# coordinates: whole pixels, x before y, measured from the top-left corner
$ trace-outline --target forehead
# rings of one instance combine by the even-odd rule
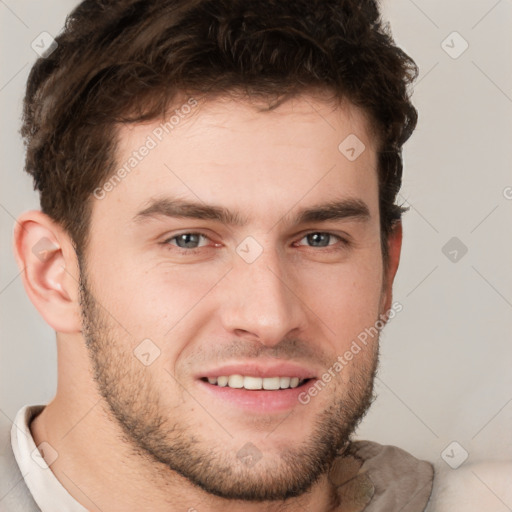
[[[373,216],[378,196],[375,141],[365,115],[351,103],[333,104],[320,97],[303,95],[291,99],[270,111],[257,110],[260,105],[227,97],[208,100],[184,96],[164,118],[141,124],[124,125],[118,129],[117,170],[106,183],[108,191],[96,209],[117,208],[119,214],[131,215],[147,206],[150,201],[166,195],[246,210],[248,219],[268,219],[297,205],[314,204],[322,200],[338,200],[343,197],[355,197],[367,202]]]

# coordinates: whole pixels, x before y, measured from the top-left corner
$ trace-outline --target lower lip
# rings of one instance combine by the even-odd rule
[[[255,412],[267,413],[274,412],[281,412],[289,410],[296,406],[301,404],[299,397],[302,393],[306,393],[309,388],[317,379],[310,379],[304,384],[295,388],[291,388],[279,390],[247,390],[242,388],[238,389],[227,387],[229,386],[222,387],[200,380],[198,382],[206,392],[217,399],[231,404],[238,408]]]

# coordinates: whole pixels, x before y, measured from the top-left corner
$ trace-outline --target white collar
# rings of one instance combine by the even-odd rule
[[[27,405],[20,409],[17,414],[11,429],[11,443],[15,458],[29,490],[42,512],[52,512],[56,510],[64,512],[87,512],[86,508],[73,498],[55,476],[47,463],[51,466],[58,455],[56,451],[48,444],[42,443],[38,446],[46,454],[44,459],[36,446],[29,427],[31,420],[44,409],[45,405]]]

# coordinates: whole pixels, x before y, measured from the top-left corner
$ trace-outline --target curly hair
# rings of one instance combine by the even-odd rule
[[[388,25],[383,23],[376,0],[85,0],[70,14],[52,52],[36,61],[28,78],[21,131],[27,149],[25,170],[34,177],[34,187],[40,191],[41,210],[67,229],[78,251],[86,246],[93,190],[114,173],[116,162],[116,127],[120,123],[133,123],[153,120],[165,114],[178,94],[227,95],[242,91],[245,98],[257,97],[273,101],[270,110],[289,98],[314,87],[330,91],[335,99],[346,100],[361,108],[370,121],[372,131],[377,135],[380,226],[383,257],[387,260],[387,240],[394,224],[407,209],[395,203],[402,181],[402,146],[416,127],[417,112],[410,100],[409,88],[419,72],[413,60],[395,45]]]

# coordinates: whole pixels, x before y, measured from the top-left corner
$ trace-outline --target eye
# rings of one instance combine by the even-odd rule
[[[330,247],[336,245],[336,241],[341,242],[341,246],[345,246],[349,245],[348,241],[335,234],[326,232],[311,232],[304,236],[301,240],[306,240],[308,244],[312,247]],[[299,245],[304,245],[299,242],[298,246]],[[330,243],[334,240],[335,243]]]
[[[186,232],[174,236],[166,240],[164,244],[172,245],[184,250],[186,252],[191,252],[195,249],[199,248],[201,240],[210,240],[207,236],[200,233]]]

